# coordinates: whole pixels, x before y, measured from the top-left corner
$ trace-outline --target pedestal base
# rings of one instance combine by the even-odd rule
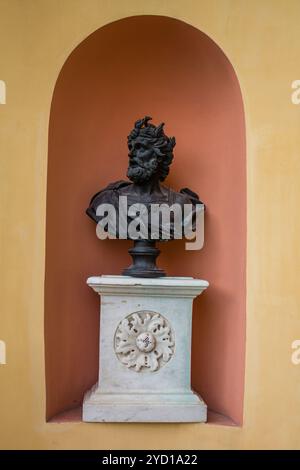
[[[207,422],[207,406],[199,396],[193,392],[178,394],[180,393],[130,394],[107,394],[103,393],[95,386],[85,394],[83,406],[83,421],[90,422]]]
[[[207,288],[208,282],[189,278],[171,278],[167,277],[154,279],[122,276],[102,276],[88,279],[88,285],[101,295],[100,350],[99,375],[98,383],[85,396],[83,406],[83,420],[89,422],[205,422],[207,417],[207,407],[200,397],[192,391],[190,381],[192,309],[193,299]]]

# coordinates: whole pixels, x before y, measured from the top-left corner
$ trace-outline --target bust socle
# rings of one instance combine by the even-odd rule
[[[184,207],[190,206],[192,210],[190,215],[193,228],[195,224],[196,207],[202,204],[197,194],[186,188],[182,189],[178,192],[161,184],[168,175],[170,165],[173,159],[173,150],[176,144],[175,138],[166,136],[163,129],[164,122],[157,126],[150,123],[151,118],[147,116],[135,122],[134,128],[128,136],[129,162],[127,176],[130,181],[121,180],[110,184],[94,195],[86,212],[97,224],[101,219],[97,210],[102,204],[110,204],[116,209],[116,221],[119,221],[120,201],[120,196],[126,196],[128,208],[134,204],[142,204],[150,211],[152,207],[159,205],[181,208],[180,223],[180,230],[185,226],[185,216]],[[129,251],[133,258],[134,264],[125,270],[123,274],[139,277],[156,277],[165,276],[164,272],[155,265],[155,260],[160,251],[155,247],[155,241],[164,241],[183,237],[175,235],[178,230],[174,218],[174,213],[171,213],[167,237],[164,225],[161,220],[153,231],[153,219],[149,216],[146,223],[147,235],[140,239],[131,237],[129,231],[125,237],[120,237],[118,222],[115,233],[115,238],[126,238],[135,240],[135,247]],[[132,215],[126,212],[127,227],[132,220]]]

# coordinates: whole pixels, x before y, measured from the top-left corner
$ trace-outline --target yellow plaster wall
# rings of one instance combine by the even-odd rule
[[[300,367],[291,363],[291,341],[300,338],[300,225],[299,220],[300,190],[300,107],[291,103],[291,82],[300,78],[300,0],[11,0],[0,0],[0,79],[6,82],[7,90],[6,105],[0,105],[0,149],[1,165],[0,204],[1,230],[0,339],[7,343],[7,365],[0,365],[0,448],[102,448],[106,449],[123,448],[300,448]],[[246,114],[248,163],[247,342],[244,424],[242,428],[195,424],[93,424],[81,423],[55,424],[45,423],[45,392],[43,326],[43,292],[45,249],[45,218],[48,120],[52,93],[58,73],[69,54],[86,36],[107,23],[123,17],[143,14],[166,15],[185,21],[209,35],[226,53],[235,69],[241,85]]]

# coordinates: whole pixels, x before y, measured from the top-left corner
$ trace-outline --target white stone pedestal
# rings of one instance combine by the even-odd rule
[[[92,422],[205,422],[207,418],[207,408],[201,397],[192,391],[190,383],[191,363],[191,344],[192,310],[193,299],[209,286],[207,281],[184,277],[169,277],[152,279],[121,276],[90,277],[87,282],[101,297],[99,381],[84,397],[83,410],[83,421]]]

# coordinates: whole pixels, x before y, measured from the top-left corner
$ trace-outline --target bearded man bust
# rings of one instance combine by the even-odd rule
[[[197,194],[187,188],[182,189],[178,192],[162,184],[169,172],[169,168],[174,157],[173,152],[176,142],[174,137],[168,137],[163,131],[164,123],[156,126],[148,122],[153,118],[147,116],[135,122],[134,128],[127,137],[129,153],[129,164],[127,172],[128,181],[121,180],[110,184],[95,194],[92,198],[86,212],[96,223],[101,222],[103,215],[99,215],[99,207],[110,203],[116,210],[116,227],[113,234],[114,238],[125,238],[134,240],[134,247],[128,251],[133,258],[133,265],[123,271],[123,274],[138,277],[160,277],[166,274],[156,266],[155,261],[160,251],[155,246],[155,241],[164,241],[182,238],[183,228],[186,224],[187,218],[191,221],[191,230],[195,229],[196,210],[200,205],[204,206]],[[143,237],[132,236],[127,229],[135,216],[130,211],[126,212],[126,234],[121,236],[120,221],[125,219],[120,216],[120,201],[125,199],[121,196],[126,197],[128,207],[135,205],[144,205],[149,215],[152,207],[166,205],[170,208],[181,208],[180,215],[180,226],[178,231],[178,217],[175,221],[174,212],[170,212],[170,219],[167,230],[161,219],[153,228],[153,218],[149,216],[146,220]],[[193,209],[187,217],[184,209],[187,205]]]

